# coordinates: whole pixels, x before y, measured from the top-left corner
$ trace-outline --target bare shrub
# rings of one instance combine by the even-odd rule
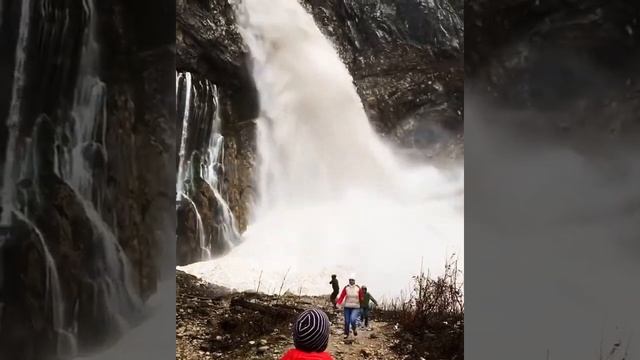
[[[403,294],[397,299],[386,302],[381,306],[381,317],[388,321],[393,321],[397,323],[400,331],[397,333],[399,341],[396,347],[397,351],[412,358],[439,359],[464,359],[464,313],[463,284],[457,280],[460,273],[456,259],[452,258],[446,263],[444,274],[435,278],[421,271],[419,275],[413,277],[414,285],[411,294]]]

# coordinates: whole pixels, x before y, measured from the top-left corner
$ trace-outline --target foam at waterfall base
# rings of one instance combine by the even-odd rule
[[[330,293],[330,274],[337,274],[341,285],[346,285],[348,274],[355,272],[358,284],[366,284],[377,299],[399,297],[402,291],[409,291],[413,277],[420,272],[421,265],[434,277],[444,272],[446,262],[455,254],[459,269],[463,270],[464,255],[463,250],[464,228],[461,209],[450,206],[451,200],[416,199],[411,203],[382,197],[377,194],[364,192],[355,192],[339,200],[272,209],[244,233],[245,241],[225,256],[209,261],[192,264],[179,269],[213,283],[238,290],[256,290],[260,280],[260,292],[279,293],[283,281],[282,293],[289,291],[295,294],[318,295]]]

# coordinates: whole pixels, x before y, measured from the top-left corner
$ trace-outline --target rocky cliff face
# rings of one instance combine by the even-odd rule
[[[13,219],[12,240],[0,245],[2,276],[0,296],[0,354],[12,359],[62,359],[73,344],[65,337],[75,337],[80,351],[89,351],[119,335],[120,330],[99,289],[101,269],[96,266],[105,255],[99,246],[111,232],[128,259],[127,266],[132,277],[134,297],[145,299],[155,291],[161,266],[171,267],[174,250],[169,240],[163,243],[162,233],[172,233],[175,228],[173,193],[175,188],[173,163],[175,155],[174,126],[174,33],[172,26],[175,14],[172,1],[128,1],[96,2],[95,13],[100,52],[93,53],[99,58],[98,76],[106,84],[105,111],[98,124],[105,130],[104,137],[84,147],[82,152],[92,178],[93,206],[102,220],[96,220],[76,191],[62,179],[60,169],[61,149],[68,146],[67,127],[89,120],[73,113],[75,91],[81,62],[83,35],[89,23],[86,4],[78,0],[57,1],[33,0],[30,9],[29,38],[26,50],[25,85],[20,107],[20,125],[18,143],[32,144],[37,155],[32,172],[23,173],[16,187],[18,206],[30,220]],[[12,84],[14,80],[14,64],[22,1],[3,1],[0,52],[11,56],[0,56],[0,83]],[[11,100],[11,86],[0,86],[0,119],[6,120]],[[3,160],[7,150],[8,128],[2,125],[0,132],[0,152]],[[56,294],[51,287],[54,268],[59,278],[60,293]],[[133,321],[136,312],[124,312],[121,316]],[[48,268],[46,248],[54,264]],[[110,229],[105,233],[97,224],[103,224]],[[91,99],[96,93],[85,94]]]
[[[255,125],[253,121],[258,115],[258,97],[248,66],[248,54],[240,35],[236,30],[233,9],[226,0],[199,1],[193,0],[177,0],[176,5],[176,24],[177,70],[187,71],[199,77],[210,81],[219,88],[219,104],[224,140],[224,161],[225,175],[223,181],[226,190],[224,194],[232,211],[236,216],[238,228],[243,229],[247,226],[248,207],[253,196],[253,174],[255,159]],[[191,236],[197,232],[193,215],[190,222],[185,217],[194,211],[187,208],[191,205],[182,203],[178,208],[179,219],[178,230],[178,264],[187,264],[198,258],[199,248],[196,237]],[[215,249],[223,249],[223,242],[209,228],[204,235],[208,238],[214,237],[211,241]],[[217,214],[210,214],[210,208],[199,207],[198,212],[213,216]],[[207,193],[206,189],[198,188],[195,192],[199,194]],[[200,148],[207,147],[207,143],[193,145]],[[193,129],[198,128],[201,124],[194,124]],[[182,134],[178,134],[178,143]],[[215,251],[214,256],[221,253]]]
[[[146,0],[133,3],[123,1],[113,4],[101,4],[106,19],[101,32],[105,37],[105,70],[104,80],[110,89],[108,105],[108,120],[112,130],[108,132],[107,146],[110,151],[109,178],[113,193],[112,204],[121,243],[135,267],[146,270],[142,271],[139,285],[146,297],[154,288],[160,266],[171,267],[174,257],[173,239],[165,243],[164,233],[173,233],[175,227],[174,206],[175,171],[173,165],[176,154],[175,138],[175,85],[173,68],[175,67],[174,30],[166,27],[174,21],[175,13],[172,1],[154,1]],[[143,17],[149,21],[140,22]]]
[[[437,0],[433,1],[415,0],[363,0],[351,1],[303,0],[303,4],[313,16],[324,34],[331,39],[351,74],[369,117],[376,128],[388,138],[408,148],[419,149],[420,154],[458,156],[462,153],[463,57],[464,42],[461,1]],[[208,79],[221,88],[222,132],[225,139],[225,172],[226,196],[241,231],[247,226],[249,205],[254,197],[255,139],[255,119],[259,109],[257,94],[250,73],[250,56],[236,28],[233,9],[227,0],[177,0],[177,67],[179,71],[188,71]],[[179,236],[178,243],[193,243],[195,239]],[[178,209],[179,213],[188,213],[188,209]]]
[[[407,146],[428,147],[433,140],[439,141],[444,139],[432,139],[428,133],[437,129],[436,123],[445,129],[460,133],[463,127],[462,117],[463,97],[462,58],[464,46],[463,23],[454,5],[447,0],[435,1],[406,0],[400,1],[335,1],[309,0],[304,2],[323,32],[333,41],[343,61],[350,71],[370,119],[382,133],[396,136],[400,142]]]
[[[498,1],[472,0],[466,2],[466,29],[468,37],[465,59],[465,71],[471,91],[488,95],[502,106],[521,109],[533,109],[549,113],[558,112],[571,113],[570,119],[562,119],[554,123],[565,130],[588,127],[609,131],[614,134],[621,134],[637,128],[640,111],[640,73],[637,66],[640,56],[640,6],[637,2],[593,0],[581,1],[536,1],[502,0]]]

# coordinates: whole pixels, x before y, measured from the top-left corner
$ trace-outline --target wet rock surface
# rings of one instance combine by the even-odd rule
[[[472,0],[465,3],[466,15],[465,22],[468,38],[465,54],[465,71],[470,94],[481,94],[494,104],[511,109],[525,109],[538,111],[546,115],[537,127],[553,127],[566,133],[586,129],[622,136],[631,132],[637,134],[640,115],[640,72],[637,67],[640,57],[640,6],[637,2],[592,0],[584,1],[541,1],[533,2],[513,0],[486,1]]]
[[[120,332],[103,301],[104,295],[96,292],[101,260],[105,255],[93,241],[101,238],[74,190],[54,172],[54,154],[69,143],[63,133],[76,122],[88,121],[73,112],[76,81],[79,72],[83,32],[87,25],[84,2],[73,0],[56,2],[33,0],[32,5],[30,36],[26,52],[25,85],[21,109],[19,144],[35,138],[39,159],[33,162],[34,170],[19,181],[19,207],[36,226],[14,219],[16,242],[3,247],[0,263],[4,277],[0,293],[2,312],[0,319],[0,353],[16,360],[63,359],[71,344],[63,340],[57,357],[55,345],[61,331],[70,331],[77,324],[77,344],[82,352],[109,344]],[[135,293],[144,300],[155,291],[160,267],[173,257],[172,239],[163,238],[161,233],[171,234],[175,230],[174,179],[174,121],[174,32],[167,24],[173,24],[175,13],[170,1],[138,2],[116,1],[108,4],[99,2],[95,9],[100,20],[96,24],[101,52],[94,54],[100,59],[98,72],[107,89],[105,117],[100,120],[106,129],[105,138],[84,146],[83,151],[92,175],[94,204],[127,257]],[[4,1],[1,42],[2,54],[14,54],[22,1]],[[59,279],[62,314],[58,330],[54,325],[53,291],[47,281],[53,275],[47,267],[41,238],[52,257]],[[3,84],[12,84],[14,71],[14,56],[1,56],[0,75]],[[3,86],[0,92],[0,119],[6,119],[11,98],[11,86]],[[8,131],[3,125],[0,129],[0,152],[5,159]],[[142,15],[152,24],[143,26],[139,20]],[[122,313],[123,317],[133,321],[133,315]]]
[[[397,1],[337,1],[309,0],[304,2],[323,32],[334,44],[350,72],[370,119],[382,133],[390,133],[410,119],[415,123],[414,129],[398,139],[405,145],[417,145],[411,141],[422,136],[420,127],[443,128],[458,134],[463,130],[462,112],[463,100],[462,56],[464,48],[464,33],[462,20],[452,3],[446,0],[430,1],[409,0]],[[440,141],[449,139],[444,137],[435,141]]]
[[[203,251],[199,241],[193,241],[193,239],[199,240],[198,227],[198,221],[197,216],[199,214],[203,228],[204,240],[204,247],[210,250],[211,256],[219,256],[224,254],[230,249],[228,244],[223,241],[218,234],[219,212],[219,204],[210,186],[202,178],[196,178],[193,184],[194,191],[190,194],[193,204],[189,201],[184,199],[179,203],[177,211],[177,226],[176,230],[177,236],[176,260],[178,265],[185,265],[203,260]],[[198,214],[194,208],[194,204],[198,211]]]
[[[177,141],[180,147],[177,168],[178,183],[181,188],[180,200],[177,206],[178,217],[177,260],[178,266],[224,255],[237,236],[237,229],[231,230],[234,226],[242,228],[246,227],[246,209],[239,211],[240,217],[233,217],[233,209],[229,205],[236,206],[250,203],[246,201],[238,201],[239,195],[237,190],[244,188],[238,181],[251,182],[251,174],[238,175],[239,155],[235,150],[236,136],[222,136],[224,121],[227,115],[224,90],[201,75],[189,72],[180,72],[177,76]]]
[[[223,181],[226,190],[224,194],[235,217],[240,231],[244,230],[247,224],[248,208],[252,194],[254,165],[255,161],[255,125],[253,121],[258,115],[258,98],[248,65],[248,52],[237,30],[232,6],[225,0],[216,0],[208,2],[192,0],[179,0],[176,4],[176,25],[177,67],[178,71],[188,71],[199,77],[209,80],[219,88],[219,104],[222,123],[222,134],[225,140],[224,147],[224,159],[225,175]],[[207,147],[206,143],[192,145],[197,148]],[[194,128],[201,126],[196,122]]]

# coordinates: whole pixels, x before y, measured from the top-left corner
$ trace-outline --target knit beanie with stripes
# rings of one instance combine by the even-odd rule
[[[310,309],[301,313],[295,321],[293,329],[293,338],[295,347],[299,350],[307,352],[321,352],[325,351],[328,345],[329,337],[330,322],[328,317],[322,310],[316,309]]]

